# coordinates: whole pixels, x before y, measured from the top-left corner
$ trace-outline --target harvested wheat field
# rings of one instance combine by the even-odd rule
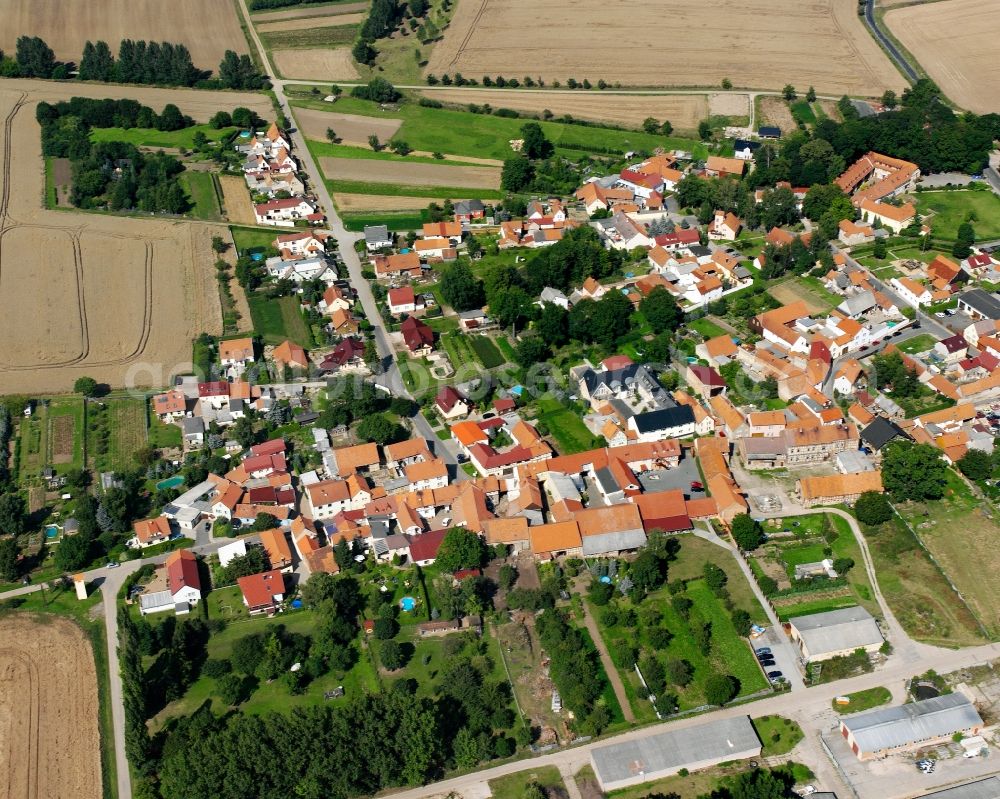
[[[333,199],[339,211],[354,212],[369,211],[420,210],[425,209],[432,200],[426,197],[416,197],[354,194],[348,193],[333,193]],[[462,198],[453,198],[454,202]]]
[[[293,113],[299,127],[308,140],[326,141],[326,130],[331,127],[344,144],[362,144],[367,146],[369,136],[375,134],[382,141],[390,141],[402,124],[402,119],[386,117],[373,117],[300,108],[294,108]]]
[[[272,60],[277,71],[283,78],[290,79],[335,80],[357,80],[359,76],[350,53],[349,47],[326,49],[313,49],[309,48],[274,50],[272,54]]]
[[[708,114],[713,115],[738,116],[749,116],[749,107],[750,99],[749,95],[734,93],[718,93],[708,96]]]
[[[808,4],[787,0],[721,0],[709,4],[698,0],[678,0],[668,6],[636,0],[619,0],[612,11],[603,0],[561,0],[545,6],[545,18],[557,22],[539,25],[537,3],[527,0],[460,0],[452,21],[431,57],[426,72],[437,74],[530,76],[565,82],[570,77],[636,86],[717,86],[727,76],[740,87],[780,89],[786,83],[802,86],[814,85],[819,93],[877,95],[887,88],[901,91],[907,84],[864,27],[853,0],[817,0]],[[642,53],[641,57],[596,57],[601,53],[614,54],[616,43],[627,43],[628,53]]]
[[[310,5],[278,11],[252,12],[252,19],[255,25],[272,21],[334,15],[342,15],[366,11],[369,4],[365,2],[355,2],[351,3],[341,3],[321,5]]]
[[[260,24],[256,25],[258,32],[265,33],[300,30],[332,26],[342,26],[360,24],[367,18],[365,12],[330,16],[320,16],[308,18],[295,18]]]
[[[498,188],[501,170],[494,167],[438,165],[384,160],[368,160],[324,157],[319,159],[321,169],[327,178],[333,180],[346,180],[418,186],[478,188]]]
[[[426,96],[443,102],[464,105],[470,103],[488,103],[497,108],[503,107],[540,114],[545,109],[558,116],[566,114],[584,119],[638,127],[649,116],[661,121],[668,119],[677,130],[694,130],[709,111],[706,96],[702,94],[684,95],[624,95],[552,91],[496,90],[432,89],[421,92]]]
[[[247,185],[243,178],[233,175],[219,175],[218,179],[223,193],[223,202],[228,220],[235,224],[255,226],[257,224]]]
[[[202,122],[218,109],[244,105],[267,114],[267,102],[254,95],[102,86],[82,86],[20,80],[0,84],[0,181],[0,342],[0,385],[4,393],[35,393],[66,391],[83,374],[116,387],[167,385],[171,376],[191,369],[191,340],[201,332],[222,333],[221,309],[213,269],[212,235],[226,235],[225,227],[174,221],[48,211],[41,208],[44,175],[34,105],[41,100],[53,102],[78,94],[103,97],[127,95],[158,109],[170,101]]]
[[[985,3],[980,0],[945,0],[939,2],[894,9],[885,14],[884,21],[896,37],[918,61],[920,65],[950,99],[960,107],[979,113],[996,112],[1000,107],[1000,61],[969,40],[986,43],[1000,39],[1000,6],[995,2]]]
[[[40,616],[17,613],[0,617],[0,772],[6,776],[0,783],[0,799],[83,799],[102,795],[97,677],[91,645],[82,631],[69,620],[53,616]]]
[[[86,40],[106,40],[115,54],[122,38],[166,41],[187,45],[196,67],[216,71],[225,51],[249,52],[232,0],[175,0],[165,3],[154,0],[78,0],[72,3],[61,0],[0,0],[0,17],[5,21],[0,28],[0,49],[13,54],[17,37],[21,35],[41,36],[54,51],[57,58],[78,63]]]

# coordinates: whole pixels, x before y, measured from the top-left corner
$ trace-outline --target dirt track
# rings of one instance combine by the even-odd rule
[[[291,79],[338,80],[355,80],[359,78],[348,47],[328,49],[294,49],[276,50],[272,52],[273,65],[283,78]]]
[[[493,167],[438,165],[406,162],[323,157],[319,159],[321,169],[327,178],[332,179],[393,183],[405,185],[477,188],[499,188],[500,169]]]
[[[884,20],[890,30],[918,61],[920,65],[951,100],[961,107],[979,113],[995,112],[1000,106],[1000,62],[972,42],[996,42],[1000,36],[1000,4],[979,0],[945,0],[938,2],[895,9],[886,13]]]
[[[101,773],[97,679],[91,646],[82,631],[70,621],[58,617],[9,614],[0,619],[0,769],[7,779],[0,780],[0,799],[90,799],[101,795]]]
[[[497,108],[504,107],[522,111],[541,113],[545,108],[557,115],[569,114],[578,118],[638,126],[648,117],[655,117],[658,121],[669,120],[677,130],[696,130],[699,121],[708,115],[708,103],[704,94],[644,96],[617,95],[526,92],[515,90],[491,90],[473,91],[449,89],[430,89],[421,92],[429,97],[444,102],[464,105],[470,103],[488,103]]]
[[[40,35],[54,51],[57,58],[78,63],[86,40],[105,40],[116,55],[119,41],[124,38],[166,41],[187,45],[194,64],[200,69],[216,71],[225,51],[230,49],[243,54],[249,50],[232,0],[176,0],[166,3],[155,0],[33,0],[0,0],[0,48],[12,55],[18,35]]]
[[[202,332],[221,333],[221,310],[213,271],[212,234],[225,235],[225,228],[198,223],[41,210],[44,176],[34,105],[39,100],[57,101],[79,93],[86,96],[129,96],[156,107],[172,102],[201,121],[218,109],[246,105],[266,116],[268,109],[263,98],[242,94],[74,85],[21,80],[0,82],[0,177],[0,342],[0,388],[5,393],[37,393],[69,390],[76,378],[86,375],[116,387],[166,385],[172,375],[190,369],[191,340]]]
[[[433,52],[426,72],[435,74],[500,75],[521,79],[525,74],[551,81],[573,78],[635,86],[718,86],[728,76],[737,87],[779,89],[788,82],[804,89],[813,84],[819,93],[878,95],[887,87],[901,92],[906,83],[863,26],[854,0],[816,0],[812,3],[766,0],[719,0],[710,4],[696,0],[679,0],[668,5],[631,0],[620,0],[611,8],[601,0],[558,0],[545,6],[545,20],[559,20],[558,24],[539,24],[537,4],[529,0],[459,0],[453,20]],[[619,45],[620,58],[597,58],[611,43]]]
[[[293,113],[298,124],[307,139],[318,141],[326,141],[326,129],[332,128],[343,143],[368,145],[368,137],[372,134],[376,134],[383,143],[391,139],[402,124],[402,120],[397,118],[368,116],[321,111],[312,109],[294,108]]]

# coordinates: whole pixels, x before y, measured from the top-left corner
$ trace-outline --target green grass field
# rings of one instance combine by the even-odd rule
[[[305,48],[316,47],[328,47],[339,46],[352,43],[357,34],[359,25],[338,25],[282,31],[263,31],[259,33],[263,43],[267,49]]]
[[[796,121],[809,125],[815,124],[817,120],[815,113],[810,103],[804,99],[790,103],[790,109],[792,114]]]
[[[287,339],[306,348],[312,347],[311,334],[299,309],[299,301],[297,296],[287,296],[272,300],[260,293],[248,294],[248,301],[255,332],[260,335],[266,344],[278,344]]]
[[[687,327],[696,331],[707,339],[727,334],[725,330],[715,323],[705,318],[700,318],[687,323]]]
[[[412,230],[421,227],[427,220],[427,212],[404,212],[339,212],[340,217],[346,229],[353,232],[361,232],[365,226],[384,224],[392,231]]]
[[[91,465],[101,471],[124,471],[135,466],[134,454],[147,444],[146,421],[146,402],[137,398],[107,398],[101,401],[105,405],[103,409],[95,403],[91,403],[87,416],[88,455]],[[99,432],[102,428],[108,431],[106,446],[102,444]]]
[[[480,335],[471,337],[470,343],[477,356],[486,368],[494,368],[504,364],[506,360],[492,340],[488,337]]]
[[[801,600],[794,604],[782,605],[775,602],[775,610],[780,620],[785,621],[791,618],[825,612],[856,605],[857,603],[852,596],[846,595],[838,597],[818,599],[809,599],[809,594],[803,594],[796,598]]]
[[[149,416],[149,426],[148,435],[150,445],[159,448],[167,448],[180,447],[182,443],[182,432],[180,426],[173,424],[165,424],[154,414],[150,411]]]
[[[763,758],[787,754],[804,738],[804,734],[800,726],[791,719],[775,715],[768,715],[750,719],[757,734],[764,746],[762,753]]]
[[[855,713],[871,709],[889,703],[892,698],[891,692],[885,687],[879,686],[845,695],[850,700],[848,704],[840,704],[835,699],[831,701],[832,709],[842,715]]]
[[[247,251],[262,252],[270,248],[279,232],[274,229],[269,229],[233,226],[229,227],[233,235],[237,250],[241,255]]]
[[[539,415],[535,421],[544,423],[549,432],[556,441],[560,454],[572,454],[589,450],[597,444],[596,438],[585,425],[579,415],[555,398],[546,396],[538,400]]]
[[[535,783],[545,790],[547,795],[551,795],[549,791],[558,791],[561,796],[565,791],[564,783],[557,767],[553,766],[542,766],[491,780],[488,783],[493,799],[520,799],[524,796],[527,785]]]
[[[308,140],[307,143],[312,154],[317,158],[324,157],[347,158],[358,160],[374,160],[437,165],[466,166],[471,165],[468,161],[449,159],[437,159],[431,156],[423,156],[413,155],[401,156],[388,149],[382,149],[377,151],[364,147],[330,143],[325,141]]]
[[[1000,199],[992,191],[960,190],[943,191],[922,191],[915,195],[918,212],[925,217],[924,222],[930,225],[934,236],[950,240],[955,238],[959,225],[966,221],[971,213],[976,216],[972,223],[977,239],[983,241],[1000,237]],[[928,214],[933,214],[930,218],[926,218]]]
[[[915,354],[933,348],[936,342],[935,337],[930,334],[923,333],[905,341],[898,345],[898,349],[907,354]]]
[[[528,120],[507,118],[455,110],[428,108],[407,101],[391,113],[393,117],[402,119],[403,123],[396,135],[417,150],[457,155],[503,159],[511,155],[508,140],[520,138],[520,129]],[[694,150],[696,158],[705,146],[694,140],[648,134],[641,132],[542,121],[541,125],[546,136],[556,147],[557,151],[575,158],[584,153],[623,152],[634,150],[652,151],[657,148]],[[376,103],[343,96],[337,103],[337,112],[373,116],[385,116]],[[291,105],[311,108],[329,111],[329,105],[321,101],[297,99]]]
[[[331,193],[341,193],[409,197],[425,197],[430,201],[436,199],[454,198],[492,200],[502,199],[504,195],[500,190],[484,188],[420,186],[387,182],[374,182],[351,180],[334,180],[326,179],[325,181]]]
[[[150,128],[95,128],[91,130],[91,140],[96,142],[103,141],[117,141],[126,142],[138,147],[165,148],[184,148],[191,149],[195,146],[193,139],[196,132],[202,132],[210,141],[218,141],[230,136],[237,130],[233,127],[214,129],[208,125],[197,125],[175,131],[162,131]]]
[[[187,170],[178,177],[192,207],[190,212],[195,218],[207,221],[221,221],[221,213],[213,175],[207,172],[193,171]]]

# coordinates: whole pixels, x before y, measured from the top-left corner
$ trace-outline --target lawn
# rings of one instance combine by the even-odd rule
[[[190,212],[195,218],[207,221],[221,221],[221,215],[214,177],[210,172],[192,171],[182,172],[179,179],[192,207]]]
[[[500,117],[456,110],[427,108],[408,101],[390,113],[393,117],[402,119],[403,123],[396,135],[416,150],[503,160],[511,155],[509,140],[521,138],[521,127],[529,120]],[[543,121],[539,123],[548,139],[556,146],[557,153],[577,157],[584,153],[622,153],[639,149],[651,152],[657,148],[692,150],[704,152],[705,147],[695,140],[673,137],[667,137],[641,132]],[[385,116],[376,103],[343,96],[337,103],[337,112],[373,116]],[[292,105],[329,111],[329,105],[321,101],[296,99]]]
[[[893,697],[887,688],[880,686],[844,695],[850,701],[846,704],[838,703],[836,698],[831,701],[832,708],[837,712],[843,715],[865,711],[889,703]]]
[[[488,369],[498,367],[504,364],[506,360],[497,347],[491,338],[481,335],[471,336],[470,343],[472,348],[483,365]]]
[[[565,786],[557,767],[553,766],[543,766],[494,779],[487,782],[493,799],[522,799],[528,784],[535,783],[547,791],[556,790],[565,795]]]
[[[248,251],[255,252],[263,252],[273,247],[273,243],[279,231],[271,229],[231,226],[230,228],[238,253],[243,254]]]
[[[814,112],[810,103],[803,99],[790,104],[790,109],[795,121],[810,125],[815,124],[817,120]]]
[[[988,567],[996,558],[996,543],[1000,536],[1000,527],[981,501],[974,496],[968,486],[956,472],[949,470],[945,495],[941,500],[923,503],[904,503],[896,507],[964,598],[969,607],[994,639],[1000,637],[1000,571]]]
[[[702,318],[688,322],[686,326],[698,332],[706,339],[718,337],[727,334],[725,330],[715,323],[706,318]]]
[[[782,605],[776,604],[775,611],[782,622],[786,621],[790,618],[826,612],[856,605],[857,603],[851,595],[845,595],[831,598],[809,599],[809,594],[797,595],[796,600],[801,599],[793,604]]]
[[[956,236],[958,227],[969,218],[970,213],[976,217],[972,222],[977,239],[984,240],[1000,238],[1000,199],[991,191],[967,190],[945,190],[943,191],[922,191],[915,195],[918,212],[925,217],[924,222],[930,225],[935,237],[953,240]]]
[[[148,435],[150,445],[159,448],[171,448],[180,447],[182,443],[182,432],[180,427],[175,424],[166,424],[159,419],[160,418],[150,411],[148,415],[149,417],[149,424]]]
[[[970,610],[951,588],[944,576],[902,521],[896,517],[878,528],[862,527],[870,548],[881,590],[903,628],[914,639],[945,646],[960,646],[981,644],[984,639]],[[965,536],[980,537],[971,527],[968,519],[961,519],[960,526],[964,535],[955,537],[955,547],[965,546]],[[991,563],[995,552],[990,551],[987,560],[981,562]],[[985,572],[979,569],[980,578]]]
[[[757,734],[764,746],[761,757],[768,757],[788,754],[804,737],[801,727],[791,719],[775,715],[768,715],[751,719],[753,725]]]
[[[353,232],[361,232],[365,226],[384,224],[392,231],[400,231],[418,229],[427,221],[426,212],[360,212],[356,213],[340,212],[339,215],[346,229]]]
[[[693,535],[686,535],[678,539],[682,545],[677,559],[669,565],[669,580],[692,580],[700,577],[705,563],[709,562],[724,570],[729,577],[727,588],[735,607],[746,610],[755,622],[767,624],[767,617],[751,587],[728,550]]]
[[[561,454],[573,454],[586,451],[594,447],[597,439],[584,424],[579,415],[554,397],[546,396],[539,399],[537,403],[539,414],[535,421],[541,422],[555,440]]]
[[[193,149],[194,145],[193,139],[196,132],[202,132],[210,141],[218,141],[228,137],[237,132],[235,127],[215,129],[208,125],[196,125],[176,131],[163,131],[147,128],[95,128],[91,130],[91,140],[96,142],[103,141],[119,141],[129,143],[138,147],[161,148],[182,148]]]
[[[930,334],[922,333],[897,345],[898,350],[911,355],[931,349],[936,343],[937,339]]]
[[[260,293],[249,293],[248,300],[255,332],[261,336],[265,344],[278,344],[287,339],[306,348],[312,347],[311,335],[299,307],[299,300],[297,296],[288,296],[271,299]]]

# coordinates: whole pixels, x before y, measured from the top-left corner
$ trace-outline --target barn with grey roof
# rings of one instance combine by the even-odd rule
[[[977,734],[983,726],[983,722],[974,705],[961,693],[952,693],[891,708],[886,708],[841,719],[841,733],[859,759],[867,759],[890,751],[945,741],[956,733]]]
[[[864,649],[870,652],[876,651],[882,646],[884,639],[875,620],[868,611],[858,606],[793,618],[789,620],[791,638],[798,643],[803,659],[810,661],[817,661],[851,653],[858,649]]]
[[[591,752],[591,764],[603,791],[610,791],[659,779],[678,773],[682,769],[693,771],[703,769],[723,762],[759,757],[761,750],[761,743],[748,716],[738,716],[665,732],[656,735],[594,748]]]

